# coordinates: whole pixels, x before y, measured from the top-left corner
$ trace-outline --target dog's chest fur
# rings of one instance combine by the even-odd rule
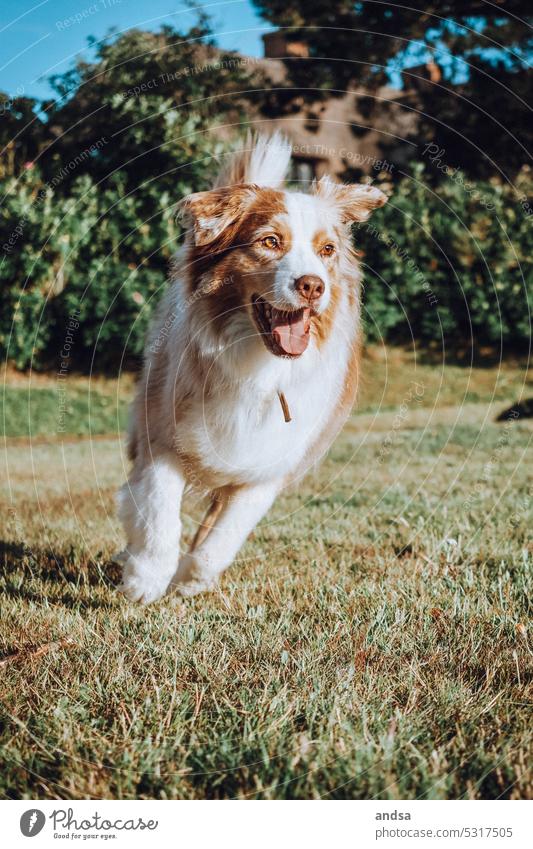
[[[177,427],[183,445],[191,445],[192,453],[201,459],[202,467],[212,476],[216,475],[218,485],[229,483],[252,483],[284,477],[301,463],[309,447],[319,436],[327,421],[329,412],[339,393],[339,371],[336,378],[332,373],[328,382],[322,374],[319,378],[283,379],[284,375],[270,389],[251,381],[233,385],[221,384],[220,390],[196,399]],[[291,422],[285,421],[278,391],[283,392],[290,410]]]

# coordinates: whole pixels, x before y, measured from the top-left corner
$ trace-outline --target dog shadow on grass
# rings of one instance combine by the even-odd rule
[[[81,608],[102,609],[120,603],[120,598],[115,591],[110,599],[99,598],[95,592],[97,588],[114,591],[120,575],[119,567],[104,560],[80,562],[79,556],[60,554],[47,547],[30,547],[22,543],[0,540],[0,577],[3,582],[2,593],[4,597],[41,603],[46,600],[48,604],[59,604],[71,608]]]
[[[495,420],[497,422],[503,422],[511,419],[518,420],[526,418],[533,418],[533,398],[530,398],[523,401],[517,402],[507,409],[506,409],[499,413]]]

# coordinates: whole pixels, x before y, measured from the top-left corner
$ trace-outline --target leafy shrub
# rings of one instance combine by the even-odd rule
[[[169,260],[177,248],[181,231],[175,215],[176,202],[195,188],[202,188],[205,177],[205,161],[217,151],[211,140],[197,133],[192,150],[190,144],[175,151],[176,174],[173,193],[161,189],[156,180],[146,181],[133,192],[127,189],[125,175],[117,171],[99,185],[87,174],[74,180],[68,196],[57,193],[44,183],[38,168],[29,169],[18,181],[13,178],[0,184],[4,201],[0,208],[0,352],[18,367],[57,368],[72,315],[80,326],[74,329],[68,352],[68,368],[105,368],[141,355],[146,328],[153,304],[165,285]]]
[[[56,367],[70,330],[69,367],[109,368],[112,363],[140,354],[152,302],[165,283],[169,258],[176,248],[181,231],[175,220],[175,202],[191,191],[202,188],[210,170],[205,166],[224,146],[211,131],[217,121],[235,124],[243,117],[243,101],[238,93],[251,85],[250,70],[239,56],[214,49],[207,19],[202,14],[186,32],[165,26],[157,33],[132,30],[94,44],[95,62],[77,61],[74,67],[51,80],[58,99],[41,104],[48,117],[44,122],[35,102],[18,98],[3,104],[5,114],[0,132],[0,192],[0,352],[20,367]]]
[[[515,347],[528,346],[531,335],[530,309],[533,298],[531,223],[524,198],[531,189],[530,172],[524,171],[516,188],[496,181],[462,185],[460,173],[451,173],[433,189],[422,165],[416,165],[410,178],[404,178],[393,187],[389,203],[355,233],[356,246],[364,253],[366,322],[368,337],[404,342],[412,338],[427,343],[468,346],[472,339],[476,345]]]

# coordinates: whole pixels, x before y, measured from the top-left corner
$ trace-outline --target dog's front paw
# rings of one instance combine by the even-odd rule
[[[216,581],[205,582],[197,581],[190,581],[188,582],[180,583],[176,584],[172,583],[170,589],[183,597],[192,597],[205,592],[209,592],[213,591],[217,588],[218,584]]]
[[[123,552],[115,558],[116,562],[123,564],[122,580],[118,588],[130,601],[148,604],[156,601],[164,596],[171,579],[171,572],[159,567],[157,563],[139,556],[136,556]]]
[[[206,564],[192,552],[181,556],[177,571],[169,587],[169,592],[175,592],[185,597],[191,597],[201,593],[215,590],[218,585],[218,576],[211,574],[206,568]]]

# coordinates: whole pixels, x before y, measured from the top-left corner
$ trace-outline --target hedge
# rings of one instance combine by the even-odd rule
[[[389,342],[404,342],[414,339],[426,344],[501,347],[507,350],[528,348],[531,337],[531,307],[533,298],[531,218],[527,197],[531,192],[530,171],[523,171],[516,186],[498,182],[466,183],[458,172],[452,172],[435,187],[421,165],[416,165],[411,175],[394,184],[389,203],[355,233],[356,245],[364,252],[367,334],[371,339],[382,338]]]

